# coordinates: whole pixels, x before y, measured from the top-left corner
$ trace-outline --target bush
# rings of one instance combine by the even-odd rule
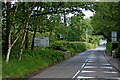
[[[107,52],[111,57],[112,55],[112,42],[107,42],[106,47]]]
[[[69,48],[73,48],[77,54],[78,53],[86,50],[86,46],[85,43],[79,42],[69,42],[68,47]]]
[[[73,41],[75,42],[68,42],[67,40],[67,45],[65,46],[63,45],[63,41],[61,40],[59,41],[55,41],[55,42],[51,44],[49,48],[53,48],[52,49],[64,51],[69,50],[71,52],[71,56],[73,56],[79,53],[88,49],[92,49],[96,47],[96,44],[89,43],[85,42]]]
[[[119,60],[120,60],[120,54],[119,50],[120,50],[118,47],[116,50],[116,55]]]
[[[61,40],[59,41],[55,41],[55,42],[50,44],[49,49],[59,50],[63,51],[67,51],[67,47],[63,45],[63,41]]]
[[[74,55],[81,52],[86,50],[89,49],[95,48],[95,45],[91,44],[92,43],[83,42],[79,42],[75,41],[77,42],[70,42],[67,44],[67,48],[68,47],[71,52],[72,50],[71,54],[72,52],[72,55]],[[73,50],[74,50],[74,51],[73,52]]]
[[[33,51],[31,50],[25,50],[25,49],[23,50],[22,59],[20,62],[18,59],[18,54],[14,54],[19,52],[15,51],[11,52],[12,55],[11,55],[9,63],[7,63],[5,62],[5,58],[3,58],[3,63],[2,68],[3,66],[2,72],[3,70],[3,76],[6,77],[23,77],[28,74],[34,71],[38,71],[36,70],[41,69],[50,65],[61,61],[64,60],[65,56],[64,58],[65,53],[64,55],[63,51],[68,50],[71,52],[71,56],[73,56],[79,53],[88,49],[95,48],[95,46],[93,44],[85,42],[67,42],[67,45],[65,46],[64,47],[62,39],[61,41],[56,41],[53,43],[51,43],[47,50],[47,54],[46,51],[45,47],[40,47],[36,48],[36,46]],[[59,50],[57,53],[56,50]]]
[[[112,50],[116,49],[118,46],[118,42],[107,42],[106,48],[107,52],[111,57],[112,55]]]
[[[75,56],[77,54],[73,48],[70,48],[69,50],[71,54],[71,56]]]
[[[53,42],[55,43],[51,43],[50,47],[49,45],[49,49],[59,50],[64,51],[70,50],[69,51],[74,53],[72,54],[79,53],[88,49],[91,49],[96,47],[96,43],[95,45],[91,43],[83,42],[76,41],[72,42],[68,42],[67,40],[67,45],[65,46],[63,45],[63,41],[62,40],[58,41]]]
[[[31,50],[24,50],[22,56],[22,60],[20,61],[19,62],[18,57],[16,58],[15,59],[16,55],[11,57],[9,63],[6,63],[4,58],[2,61],[3,61],[2,64],[3,64],[2,67],[3,67],[2,70],[2,76],[7,77],[23,77],[28,74],[34,71],[38,71],[36,70],[41,69],[47,67],[47,66],[61,61],[64,60],[64,56],[65,54],[61,52],[62,51],[57,52],[54,50],[49,50],[48,48],[47,53],[46,55],[46,51],[44,47],[39,47],[37,50],[36,47],[33,51]]]

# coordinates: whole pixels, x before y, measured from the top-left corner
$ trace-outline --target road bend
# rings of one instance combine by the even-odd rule
[[[114,67],[114,65],[113,67],[106,58],[104,54],[106,47],[105,49],[105,45],[100,45],[99,47],[95,49],[91,49],[78,54],[75,56],[60,63],[53,66],[38,74],[32,77],[33,78],[65,78],[76,79],[81,80],[86,79],[84,80],[89,79],[87,80],[92,79],[102,79],[100,80],[106,79],[110,80],[111,79],[116,80],[120,80],[119,73]]]

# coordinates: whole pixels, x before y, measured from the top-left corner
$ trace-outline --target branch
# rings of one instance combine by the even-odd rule
[[[15,10],[17,6],[17,5],[11,8],[10,9],[11,10]],[[4,9],[3,11],[7,11],[9,9]],[[22,6],[24,4],[22,3],[19,5]]]
[[[83,12],[81,10],[73,9],[71,10],[57,10],[50,12],[46,12],[34,15],[31,15],[31,17],[43,15],[52,14],[61,13],[68,12],[72,12],[77,11],[81,13]]]
[[[31,14],[36,4],[36,1],[33,5],[33,6],[30,11],[30,13],[28,13],[29,18],[30,20]]]
[[[14,41],[12,45],[11,46],[11,47],[14,46],[14,45],[20,36],[20,35],[22,31],[22,28],[19,32],[18,36],[17,37]]]
[[[19,2],[18,2],[13,16],[14,18],[17,11],[19,4]]]

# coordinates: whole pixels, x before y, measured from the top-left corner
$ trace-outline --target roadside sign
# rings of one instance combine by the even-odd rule
[[[65,40],[63,40],[63,45],[67,45],[67,41]]]
[[[34,40],[34,46],[49,46],[49,37],[35,37]]]
[[[117,40],[117,31],[112,31],[111,35],[112,37],[112,42],[116,42]]]
[[[65,35],[60,33],[60,38],[64,38],[62,37]]]

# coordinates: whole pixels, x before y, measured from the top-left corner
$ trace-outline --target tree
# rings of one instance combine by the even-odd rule
[[[25,26],[24,34],[23,37],[20,47],[19,60],[21,60],[22,50],[23,52],[23,46],[26,36],[26,35],[28,31],[28,27],[29,21],[31,17],[31,14],[36,4],[36,3],[35,1],[30,11],[28,7],[27,18],[26,16],[27,20],[26,18],[24,25],[25,23],[24,27]]]
[[[4,51],[5,56],[7,53],[6,62],[10,61],[9,60],[10,54],[12,48],[17,41],[22,44],[20,44],[19,60],[21,60],[22,52],[23,52],[23,48],[25,40],[26,40],[26,44],[25,46],[27,50],[28,48],[28,35],[29,37],[28,32],[29,31],[31,32],[34,31],[32,43],[31,49],[33,49],[33,46],[34,38],[36,34],[36,32],[40,32],[41,33],[46,32],[50,32],[52,36],[52,32],[57,32],[53,30],[57,27],[56,26],[59,26],[60,22],[60,14],[74,13],[77,11],[78,12],[81,14],[83,14],[81,10],[78,7],[78,6],[82,8],[89,9],[91,9],[93,3],[68,3],[70,2],[63,3],[59,2],[53,3],[52,2],[48,3],[40,2],[41,3],[31,2],[32,3],[26,2],[16,2],[13,4],[10,2],[6,3],[2,3],[3,12],[2,16],[3,18],[2,23],[3,29],[3,33],[2,31],[4,37],[3,38],[3,44],[7,45],[6,46],[2,46],[4,50],[5,47],[7,49],[5,50]],[[47,15],[49,15],[53,18],[50,19],[54,21],[52,22],[46,18]],[[28,26],[30,23],[31,27],[30,30],[28,27]],[[47,22],[48,20],[50,24],[45,23]],[[67,29],[68,27],[63,26]],[[18,46],[19,46],[19,44],[15,44]],[[65,33],[67,32],[65,31],[64,31]],[[86,6],[89,5],[91,6]],[[52,26],[53,24],[54,26]],[[51,16],[52,15],[54,16]]]
[[[110,36],[111,31],[115,31],[118,30],[117,25],[116,27],[117,23],[116,21],[117,21],[118,14],[115,13],[118,13],[118,9],[117,6],[118,8],[118,3],[114,2],[110,3],[111,2],[108,3],[96,3],[94,6],[94,7],[96,11],[96,12],[93,18],[92,19],[92,25],[94,30],[96,34],[101,34],[105,36],[103,37],[106,37],[108,41],[108,43],[111,39],[111,34]]]

